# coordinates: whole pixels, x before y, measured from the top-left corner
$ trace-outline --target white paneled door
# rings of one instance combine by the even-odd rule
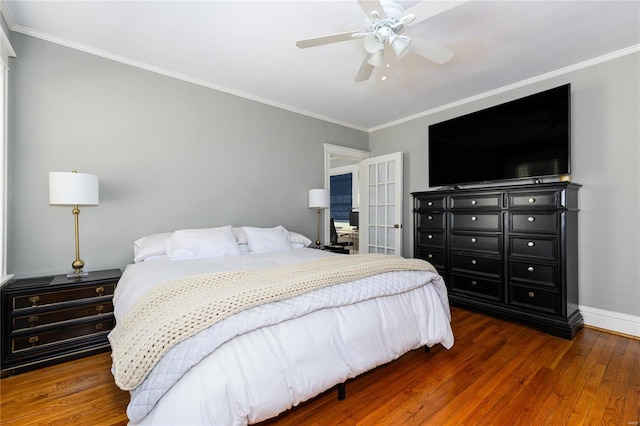
[[[402,214],[403,174],[402,151],[382,156],[366,159],[360,162],[360,218],[359,222],[360,253],[378,253],[402,255]]]

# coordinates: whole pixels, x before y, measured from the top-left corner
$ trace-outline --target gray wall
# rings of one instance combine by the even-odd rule
[[[132,242],[139,237],[151,233],[176,229],[232,225],[274,226],[279,224],[313,238],[316,233],[316,213],[308,208],[308,189],[324,186],[323,146],[324,142],[368,150],[368,133],[332,124],[125,65],[13,32],[12,43],[18,57],[11,60],[9,112],[8,181],[8,248],[7,271],[20,277],[65,272],[75,257],[72,207],[48,206],[48,171],[77,171],[99,175],[100,182],[100,206],[81,207],[80,222],[81,256],[89,269],[120,268],[132,261]]]
[[[640,314],[640,119],[640,54],[636,53],[514,90],[443,111],[374,132],[370,136],[369,147],[374,156],[402,150],[405,154],[405,198],[404,223],[412,225],[404,228],[404,255],[413,254],[411,191],[425,190],[428,186],[427,129],[430,124],[567,83],[572,83],[572,180],[583,185],[579,194],[579,253],[580,271],[579,296],[581,305],[611,311],[635,315]]]

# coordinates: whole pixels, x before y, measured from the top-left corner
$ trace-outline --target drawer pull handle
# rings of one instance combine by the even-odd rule
[[[104,306],[102,305],[97,305],[96,308],[96,312],[97,310],[98,314],[101,314],[104,309]]]
[[[102,295],[103,292],[104,294],[104,287],[100,286],[101,287],[96,287],[95,291],[100,295]]]
[[[430,234],[426,237],[429,239],[433,239],[433,235],[431,234]]]
[[[95,325],[96,330],[102,330],[104,327],[105,326],[101,323],[99,323]]]
[[[430,253],[426,256],[430,259],[434,258],[432,257],[434,256]]]
[[[433,202],[430,201],[428,202],[427,203],[428,206],[433,206]]]
[[[31,301],[32,307],[36,307],[37,306],[37,302],[41,299],[40,298],[39,296],[33,296],[29,298],[30,303]]]
[[[531,298],[535,297],[535,293],[531,291],[528,293],[529,298],[530,297]]]
[[[28,339],[30,340],[28,340],[32,347],[35,347],[39,339],[38,336],[33,336]]]
[[[433,220],[433,216],[430,215],[426,218],[429,220]]]
[[[535,268],[534,270],[534,267],[531,266],[526,269],[530,272],[534,272]]]
[[[473,221],[477,221],[477,217],[476,216],[472,216],[471,219]]]
[[[477,238],[473,237],[473,239],[472,237],[470,241],[473,243],[476,243],[477,242]]]
[[[474,265],[478,264],[477,263],[477,262],[474,258],[472,261],[471,259],[471,264]]]
[[[527,244],[528,247],[534,247],[535,245],[536,244],[532,241],[529,241]]]
[[[475,286],[477,285],[477,281],[473,280],[470,282],[471,286]]]
[[[34,327],[38,321],[39,319],[40,318],[36,315],[31,315],[33,316],[30,316],[28,321],[29,321],[31,327]]]
[[[472,200],[471,203],[472,205],[476,205],[477,203],[477,201],[476,200]]]
[[[535,198],[532,197],[528,199],[528,202],[532,204],[535,203],[536,199],[535,201]]]
[[[534,222],[535,221],[535,217],[531,216],[526,219],[530,222]]]

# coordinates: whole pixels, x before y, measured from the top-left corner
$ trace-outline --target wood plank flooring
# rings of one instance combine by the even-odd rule
[[[450,351],[435,346],[428,354],[421,350],[412,351],[399,359],[348,382],[346,386],[347,399],[338,402],[335,388],[271,420],[263,422],[261,426],[318,425],[615,425],[623,426],[638,425],[640,418],[640,341],[588,328],[581,330],[573,341],[554,337],[525,326],[453,307],[453,325],[456,343]],[[125,410],[130,396],[116,387],[110,372],[110,355],[106,353],[6,378],[0,381],[0,421],[1,425],[124,425],[127,421]]]

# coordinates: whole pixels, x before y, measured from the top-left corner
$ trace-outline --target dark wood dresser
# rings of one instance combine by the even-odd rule
[[[563,182],[552,183],[453,190],[414,192],[414,256],[431,262],[446,280],[451,304],[494,314],[539,328],[548,333],[568,339],[573,338],[583,322],[578,306],[578,184]]]
[[[2,315],[1,335],[2,355],[1,373],[3,377],[81,357],[109,350],[107,335],[115,324],[112,299],[114,291],[121,274],[119,269],[91,272],[88,276],[78,280],[70,279],[63,275],[14,280],[2,287],[1,297]]]

